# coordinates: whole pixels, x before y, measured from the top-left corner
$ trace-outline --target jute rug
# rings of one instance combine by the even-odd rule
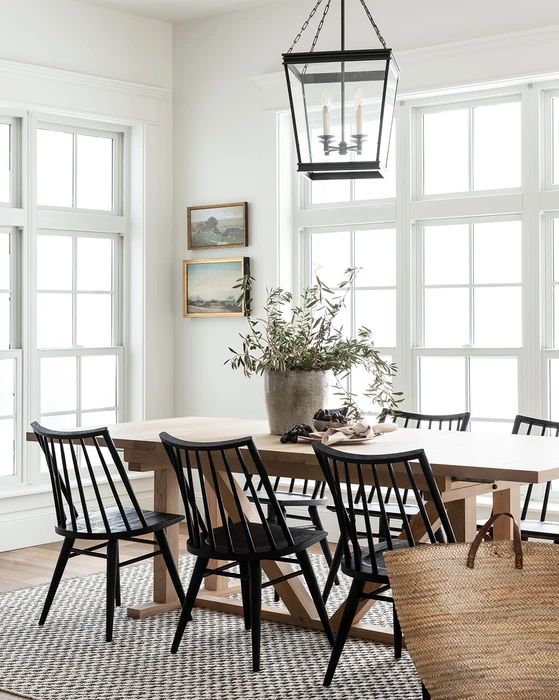
[[[418,700],[421,696],[419,680],[406,652],[400,661],[395,661],[392,647],[349,638],[332,685],[328,690],[321,685],[331,648],[322,633],[266,621],[262,622],[262,672],[252,674],[250,633],[245,631],[241,617],[197,608],[193,612],[193,622],[188,625],[178,655],[168,653],[179,615],[178,611],[143,620],[133,620],[126,616],[126,603],[151,600],[151,562],[124,569],[122,573],[122,606],[115,614],[115,640],[111,645],[104,642],[104,614],[105,578],[103,574],[62,581],[45,627],[39,629],[37,622],[46,592],[45,586],[0,595],[0,689],[38,700],[308,700],[316,698],[327,700]],[[370,622],[391,621],[390,607],[379,603],[365,619]],[[348,583],[342,575],[342,585],[334,588],[327,607],[332,611],[344,599]],[[322,557],[313,556],[317,577],[324,581],[327,571]],[[181,562],[182,581],[188,581],[192,558],[186,555]],[[271,589],[266,589],[264,603],[271,604]]]

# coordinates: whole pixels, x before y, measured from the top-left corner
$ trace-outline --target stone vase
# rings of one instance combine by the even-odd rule
[[[327,373],[322,371],[305,371],[293,370],[285,373],[277,371],[270,371],[265,373],[264,378],[266,404],[271,434],[280,435],[284,433],[296,424],[308,424],[312,426],[313,417],[317,410],[324,407],[327,395]]]

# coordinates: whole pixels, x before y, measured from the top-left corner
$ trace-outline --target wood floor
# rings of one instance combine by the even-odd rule
[[[50,582],[60,547],[62,542],[57,542],[51,544],[5,552],[0,552],[0,592],[7,592],[19,589],[42,585]],[[86,576],[105,571],[105,561],[98,558],[83,556],[73,558],[69,561],[64,575],[64,579],[80,576]],[[130,558],[146,553],[146,546],[135,543],[121,542],[120,549],[122,559]],[[14,700],[15,696],[0,692],[0,700]],[[184,549],[186,537],[180,537],[181,554]],[[76,546],[81,546],[78,541]]]

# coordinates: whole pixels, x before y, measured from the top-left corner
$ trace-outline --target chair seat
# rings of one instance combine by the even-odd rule
[[[356,578],[362,578],[374,581],[384,581],[388,582],[388,576],[384,561],[384,555],[387,551],[391,551],[388,546],[387,542],[383,541],[375,545],[373,552],[365,548],[362,549],[362,560],[358,566],[353,558],[349,567],[344,561],[342,564],[342,571],[347,575]],[[410,547],[407,540],[392,538],[392,550],[406,549]],[[371,560],[374,555],[378,569],[378,574],[373,570],[373,566]]]
[[[397,503],[385,503],[385,511],[390,518],[397,518],[402,519],[400,509]],[[415,504],[404,504],[404,510],[407,516],[410,518],[418,514],[419,510],[418,506]],[[375,506],[369,508],[368,512],[372,517],[381,515],[380,510],[377,504],[372,504]],[[364,509],[358,506],[353,506],[354,513],[358,516],[364,515]],[[328,506],[326,509],[334,513],[336,510],[335,506]]]
[[[546,539],[555,540],[559,540],[559,522],[547,521],[542,521],[524,520],[520,522],[522,536],[526,537]],[[479,530],[485,523],[485,521],[478,521],[477,524]]]
[[[228,561],[235,559],[276,559],[286,555],[304,550],[327,537],[327,532],[312,528],[289,528],[294,544],[288,543],[280,526],[270,524],[269,528],[277,545],[277,549],[272,549],[263,523],[247,523],[255,549],[253,553],[248,545],[244,527],[241,523],[230,523],[229,529],[233,553],[228,545],[225,527],[215,528],[213,532],[216,547],[212,547],[207,535],[201,547],[195,547],[189,539],[187,543],[188,551],[197,555],[210,558],[222,558]]]
[[[161,530],[184,520],[184,515],[171,514],[149,511],[142,511],[147,527],[141,522],[135,509],[131,507],[123,509],[131,529],[127,529],[126,524],[118,507],[114,506],[105,509],[109,529],[105,524],[100,511],[93,512],[89,514],[90,526],[89,532],[86,521],[82,516],[77,519],[75,529],[70,519],[66,519],[66,528],[58,526],[55,529],[58,534],[65,536],[77,536],[82,539],[115,539],[141,535]]]
[[[274,491],[275,495],[278,502],[285,507],[295,507],[300,506],[304,507],[317,506],[322,506],[327,504],[327,499],[318,497],[314,498],[309,494],[305,494],[294,492],[288,492]],[[261,504],[269,504],[270,500],[264,491],[258,491],[258,499]],[[248,498],[252,502],[254,502],[252,495],[247,494]]]

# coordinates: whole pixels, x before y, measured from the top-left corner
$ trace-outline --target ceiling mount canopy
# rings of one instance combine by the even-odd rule
[[[382,46],[378,49],[346,50],[346,0],[340,0],[340,49],[332,51],[316,51],[316,46],[333,0],[318,0],[288,51],[283,57],[293,123],[299,170],[312,179],[353,179],[382,177],[387,161],[399,75],[399,68],[392,51],[387,46],[364,0],[359,0]],[[299,53],[293,51],[316,14],[320,14],[318,24],[309,52]]]

